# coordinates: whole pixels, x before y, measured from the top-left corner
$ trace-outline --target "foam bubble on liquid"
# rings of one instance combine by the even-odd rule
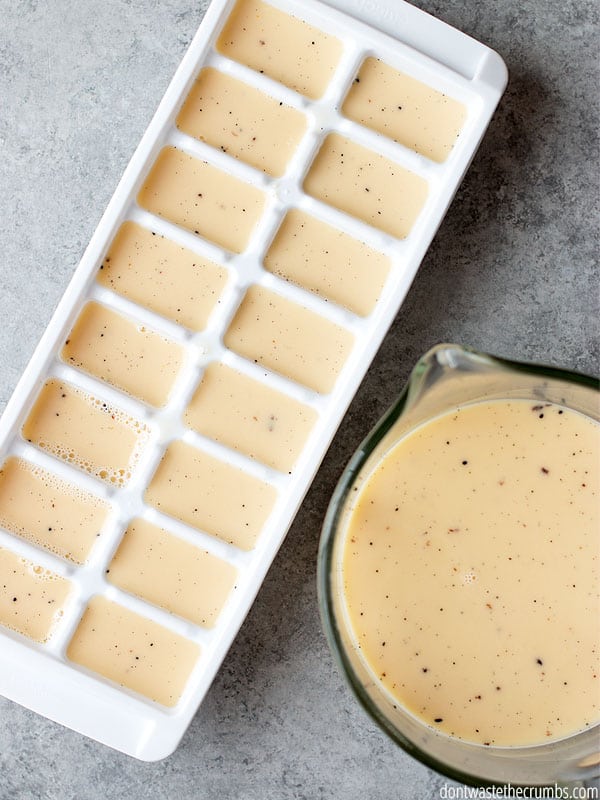
[[[102,509],[106,508],[106,503],[95,495],[89,493],[85,490],[77,485],[66,481],[57,475],[49,472],[39,466],[19,458],[15,458],[15,462],[19,469],[29,473],[40,480],[46,488],[53,490],[60,494],[67,495],[80,502],[83,502],[95,509]],[[68,455],[69,460],[75,460],[75,455],[71,450]]]
[[[62,580],[60,577],[50,570],[28,559],[22,557],[18,560],[32,577],[41,582],[53,582]]]
[[[148,426],[119,409],[98,398],[94,397],[75,387],[69,387],[69,391],[83,399],[87,403],[109,415],[116,424],[127,428],[135,434],[134,446],[126,468],[112,469],[94,465],[89,461],[79,457],[71,448],[55,443],[46,442],[41,438],[36,444],[59,459],[116,487],[124,487],[131,478],[132,472],[138,462],[142,452],[146,445],[150,434]]]

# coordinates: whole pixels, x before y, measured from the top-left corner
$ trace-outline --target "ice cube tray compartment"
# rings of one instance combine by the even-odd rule
[[[348,405],[399,306],[486,127],[505,85],[504,68],[495,53],[402,2],[381,3],[370,20],[380,25],[386,13],[407,15],[406,44],[316,0],[214,0],[113,198],[57,310],[0,423],[0,554],[36,576],[47,570],[70,592],[58,598],[62,613],[29,639],[5,627],[0,632],[6,657],[0,667],[0,690],[7,696],[115,748],[145,760],[162,758],[174,749],[207,690],[248,609]],[[367,115],[369,93],[384,80],[406,92],[408,135],[398,126],[401,102]],[[413,142],[419,96],[435,107],[427,126],[435,124],[445,104],[453,110],[446,135]],[[45,521],[42,512],[58,498],[83,516],[80,541],[57,510]],[[37,497],[27,518],[1,511],[7,498]],[[175,670],[173,686],[157,688],[166,665]],[[284,128],[285,140],[279,149],[268,114]],[[0,624],[10,624],[11,604],[0,606]],[[171,571],[161,587],[161,560],[171,562]],[[464,64],[457,64],[456,41],[464,43]],[[197,582],[201,595],[196,609],[189,591]],[[222,408],[230,415],[231,425],[218,421]],[[280,46],[289,27],[293,46]],[[112,631],[111,650],[100,642]],[[87,436],[75,438],[84,419]],[[150,373],[142,362],[158,359]],[[318,259],[321,271],[305,267]]]

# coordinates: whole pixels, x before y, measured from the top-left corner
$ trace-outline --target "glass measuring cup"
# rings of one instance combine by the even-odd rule
[[[343,532],[359,489],[391,447],[416,427],[458,406],[492,400],[517,399],[556,403],[600,422],[599,381],[586,376],[553,368],[512,362],[482,354],[456,345],[439,345],[428,352],[417,363],[402,394],[357,450],[346,469],[333,495],[324,524],[318,559],[319,602],[324,628],[335,656],[357,699],[385,732],[405,750],[423,763],[456,780],[479,786],[572,786],[592,781],[600,773],[600,729],[596,726],[563,739],[537,745],[508,747],[483,746],[441,733],[404,709],[384,691],[356,648],[348,616],[344,609],[341,564],[344,542]]]

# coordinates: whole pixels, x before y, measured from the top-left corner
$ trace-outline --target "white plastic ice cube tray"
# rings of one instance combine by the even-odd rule
[[[215,42],[233,6],[232,0],[214,0],[122,179],[38,347],[0,421],[0,460],[15,454],[108,501],[112,511],[86,564],[77,566],[0,529],[1,546],[72,581],[73,589],[66,611],[46,643],[38,644],[6,628],[1,629],[0,691],[8,698],[108,745],[143,760],[158,760],[174,750],[198,707],[247,612],[344,413],[405,296],[422,259],[471,160],[506,84],[503,61],[491,50],[400,0],[270,0],[271,4],[340,39],[344,51],[323,98],[314,102],[216,51]],[[183,428],[182,413],[209,362],[220,360],[314,408],[319,416],[292,474],[283,474]],[[178,705],[168,709],[68,661],[65,651],[90,598],[98,593],[200,644],[201,654]],[[275,487],[279,496],[254,549],[246,552],[144,505],[143,494],[170,440],[181,438]],[[204,629],[120,590],[106,581],[105,571],[131,518],[140,515],[237,566],[238,580],[213,629]],[[205,331],[194,333],[98,285],[94,279],[117,230],[124,220],[132,220],[225,267],[229,281]],[[282,178],[274,179],[177,130],[175,119],[200,69],[208,64],[307,114],[308,127]],[[354,334],[354,345],[330,393],[322,395],[227,352],[222,339],[249,285],[262,285],[302,305]],[[20,430],[44,381],[53,375],[141,420],[152,432],[128,486],[114,488],[26,442]],[[264,190],[267,205],[245,251],[239,257],[138,207],[135,197],[162,147],[170,144]],[[364,318],[266,272],[260,263],[286,210],[295,206],[364,242],[391,258],[391,269],[376,308]],[[183,345],[188,358],[167,407],[157,411],[59,360],[59,350],[85,302],[93,298]],[[429,189],[427,201],[409,235],[401,241],[303,193],[303,179],[326,134],[337,131],[426,179]],[[373,56],[465,104],[468,118],[446,162],[438,164],[342,116],[339,108],[365,57]]]

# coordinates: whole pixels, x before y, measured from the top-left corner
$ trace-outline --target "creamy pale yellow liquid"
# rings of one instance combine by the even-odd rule
[[[330,134],[326,138],[312,165],[304,182],[304,189],[308,194],[349,214],[393,236],[401,239],[408,236],[426,200],[428,193],[428,184],[423,178],[403,168],[386,158],[338,134]]]
[[[22,429],[22,434],[24,438],[61,459],[110,483],[124,485],[128,481],[147,438],[148,431],[145,425],[102,401],[86,394],[67,383],[51,378],[43,387]]]
[[[100,284],[157,313],[195,331],[205,329],[210,314],[218,302],[227,280],[226,270],[169,240],[134,223],[128,221],[121,226],[100,268],[97,279]]]
[[[214,625],[218,615],[234,585],[237,571],[233,566],[161,529],[142,519],[135,519],[128,527],[116,553],[106,572],[107,579],[117,586],[150,602],[199,625],[210,627]]]
[[[160,153],[138,195],[140,206],[237,254],[244,250],[264,207],[265,197],[263,192],[209,164],[172,147],[166,147]]]
[[[318,392],[325,393],[331,391],[353,345],[353,334],[315,313],[260,286],[252,286],[247,292],[224,338],[225,345],[238,354],[277,372]]]
[[[291,472],[317,418],[314,410],[258,381],[248,377],[220,363],[209,364],[195,394],[184,415],[184,420],[191,428],[204,435],[283,472]]]
[[[325,91],[342,54],[342,42],[299,19],[258,0],[239,0],[225,25],[217,43],[217,49],[223,54],[256,70],[312,99],[320,98]]]
[[[184,351],[179,345],[103,306],[92,302],[85,306],[69,335],[61,353],[62,359],[71,365],[79,368],[154,406],[162,406],[167,402],[172,386],[183,363]]]
[[[252,87],[213,68],[204,68],[187,98],[177,119],[177,125],[180,130],[246,163],[275,177],[282,175],[307,126],[305,115]]]
[[[293,209],[285,217],[264,259],[264,265],[267,270],[279,276],[337,303],[362,316],[368,315],[373,309],[380,295],[390,268],[389,258],[350,236],[299,210]]]
[[[392,448],[359,490],[346,531],[342,569],[344,598],[358,645],[374,676],[403,706],[430,725],[450,735],[486,745],[513,746],[534,744],[561,738],[600,721],[599,655],[600,603],[598,595],[600,426],[589,418],[556,406],[516,400],[488,402],[460,408],[420,427]]]
[[[181,441],[176,441],[168,447],[158,468],[145,494],[146,501],[161,511],[247,551],[253,547],[273,507],[276,497],[276,490],[263,482]]]
[[[52,634],[53,630],[63,614],[64,607],[72,587],[70,582],[39,566],[18,556],[6,549],[0,547],[0,624],[18,632],[38,642],[46,642]]]
[[[195,643],[99,595],[91,600],[67,649],[67,657],[73,662],[83,666],[120,685],[141,694],[162,705],[172,707],[178,702],[200,654],[200,649]]]
[[[84,563],[101,531],[109,509],[103,502],[77,487],[64,482],[52,474],[21,459],[9,457],[0,469],[0,525],[9,531],[57,555],[78,563]]]
[[[342,107],[342,113],[349,118],[366,126],[437,162],[445,161],[454,145],[466,118],[466,109],[463,104],[415,79],[394,69],[378,59],[371,57],[364,61]]]

